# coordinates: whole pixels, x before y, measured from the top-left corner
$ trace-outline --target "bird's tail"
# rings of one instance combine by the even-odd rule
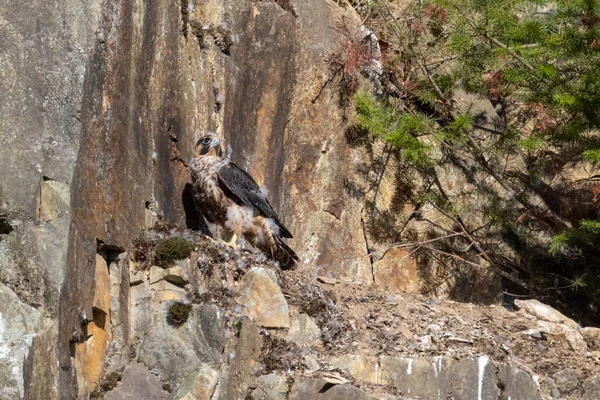
[[[293,267],[299,259],[295,252],[284,242],[282,238],[276,235],[272,235],[275,241],[276,247],[272,252],[274,259],[278,261],[280,264],[281,269],[287,270]]]

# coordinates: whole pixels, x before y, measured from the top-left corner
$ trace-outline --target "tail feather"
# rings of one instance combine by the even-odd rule
[[[285,270],[290,269],[299,261],[299,259],[295,252],[285,243],[281,237],[273,235],[276,244],[276,248],[273,253],[273,257],[280,263],[280,267]]]

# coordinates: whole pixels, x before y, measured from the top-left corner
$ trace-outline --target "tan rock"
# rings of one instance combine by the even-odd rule
[[[111,285],[109,271],[106,261],[101,255],[97,254],[96,256],[95,273],[95,282],[93,307],[100,310],[106,314],[109,314],[110,310],[110,304],[111,296],[110,291]]]
[[[579,324],[553,308],[536,300],[521,300],[517,299],[514,302],[517,307],[524,310],[528,313],[542,320],[557,323],[561,323],[572,329],[580,329]]]
[[[188,375],[184,380],[177,394],[176,399],[183,400],[210,400],[218,380],[219,373],[208,365],[203,363],[197,371]]]
[[[589,350],[596,351],[600,351],[600,328],[590,327],[582,328],[579,332],[583,337],[587,344]]]
[[[356,379],[363,382],[376,384],[380,384],[378,373],[378,362],[376,357],[369,357],[361,355],[343,355],[345,356],[335,357],[329,360],[329,364],[334,367],[346,372]]]
[[[317,360],[313,356],[309,354],[304,357],[303,362],[304,366],[307,368],[308,372],[312,372],[317,371],[321,368]]]
[[[164,280],[162,280],[150,285],[151,289],[156,292],[159,301],[162,302],[174,300],[178,301],[182,301],[187,298],[185,289]]]
[[[285,400],[288,392],[288,383],[287,378],[283,375],[275,373],[261,376],[257,380],[257,387],[251,392],[250,397],[251,400]]]
[[[296,311],[291,311],[291,317],[290,328],[287,337],[287,341],[292,342],[301,347],[322,346],[321,331],[314,321],[307,314],[301,314]]]
[[[39,211],[39,220],[43,222],[47,222],[55,219],[68,208],[69,192],[69,186],[63,183],[54,181],[45,181],[40,183]]]
[[[274,271],[263,268],[254,267],[244,275],[240,283],[237,300],[244,308],[244,312],[255,320],[256,324],[264,327],[281,328],[290,326],[290,320],[288,304],[278,284]]]
[[[84,379],[86,388],[90,392],[94,390],[98,383],[103,371],[104,358],[110,337],[108,331],[97,325],[97,321],[93,321],[87,324],[87,329],[88,339],[84,342],[75,344],[75,363],[78,375]],[[104,328],[108,327],[105,324]]]
[[[175,285],[179,286],[183,286],[188,283],[188,279],[183,269],[180,265],[175,265],[175,266],[168,268],[165,272],[162,279],[163,279]],[[187,261],[186,259],[182,261]]]
[[[559,323],[544,321],[539,320],[537,323],[539,327],[545,329],[546,332],[552,335],[560,335],[564,336],[573,350],[578,353],[583,354],[587,353],[587,346],[586,342],[578,331],[567,326],[563,324]]]
[[[129,276],[130,282],[130,286],[132,286],[140,284],[144,281],[144,275],[143,271],[133,271],[129,270],[130,278]]]
[[[149,275],[149,281],[151,285],[152,285],[162,280],[166,274],[166,270],[164,268],[157,266],[153,266],[150,268]]]
[[[374,263],[374,269],[375,283],[389,290],[405,293],[420,293],[419,280],[417,272],[417,266],[415,261],[405,249],[393,248],[386,252],[382,258]]]

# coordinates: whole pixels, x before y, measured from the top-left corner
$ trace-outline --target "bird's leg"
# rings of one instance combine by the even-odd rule
[[[229,242],[227,242],[225,243],[234,249],[240,248],[237,242],[238,240],[238,236],[234,231]]]

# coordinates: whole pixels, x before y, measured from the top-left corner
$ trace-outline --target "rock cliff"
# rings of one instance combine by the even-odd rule
[[[364,166],[373,155],[368,146],[354,146],[345,131],[345,116],[332,87],[325,84],[331,76],[326,58],[340,47],[339,23],[358,29],[361,22],[353,11],[328,0],[220,1],[67,1],[60,4],[34,2],[0,8],[2,91],[5,97],[0,106],[0,308],[0,399],[109,398],[342,398],[457,396],[493,398],[525,386],[532,397],[589,396],[598,389],[597,333],[552,320],[538,322],[494,308],[479,309],[465,305],[432,304],[419,297],[395,295],[397,291],[419,292],[416,265],[399,250],[372,264],[363,215],[364,198],[351,185],[365,181]],[[286,275],[256,254],[236,254],[200,235],[207,230],[191,202],[187,165],[194,142],[207,130],[221,134],[233,160],[270,189],[273,206],[296,237],[290,243],[303,260],[299,269]],[[180,235],[195,245],[191,256],[165,269],[145,259],[158,240]],[[186,321],[168,311],[178,303]],[[178,226],[178,230],[151,231],[157,226]],[[533,355],[546,347],[549,361]],[[390,293],[369,287],[375,280]],[[579,362],[590,366],[567,369]]]
[[[342,279],[320,276],[315,280],[307,280],[305,270],[282,271],[261,253],[233,251],[228,245],[186,230],[148,230],[137,239],[133,253],[122,253],[107,265],[104,256],[97,256],[96,268],[103,272],[96,276],[93,319],[85,323],[86,339],[75,344],[73,362],[80,398],[128,399],[133,398],[180,399],[420,399],[564,399],[595,399],[600,391],[600,363],[598,343],[600,328],[581,328],[576,322],[536,300],[517,301],[519,312],[510,312],[500,306],[485,307],[396,293]],[[156,265],[159,243],[182,237],[194,244],[189,257],[162,266]]]

